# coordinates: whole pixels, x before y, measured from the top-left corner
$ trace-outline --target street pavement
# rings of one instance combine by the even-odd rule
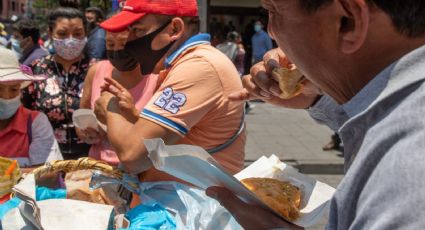
[[[295,110],[279,108],[274,106],[259,102],[251,102],[256,107],[246,116],[247,130],[248,136],[246,150],[246,165],[248,165],[264,155],[269,156],[273,154],[277,156],[284,162],[294,166],[300,170],[300,172],[308,175],[333,187],[337,187],[343,176],[343,159],[341,153],[336,151],[324,152],[321,147],[329,142],[332,131],[325,126],[320,125],[310,118],[307,112],[302,110]],[[327,217],[324,217],[317,226],[307,229],[312,230],[324,229]]]

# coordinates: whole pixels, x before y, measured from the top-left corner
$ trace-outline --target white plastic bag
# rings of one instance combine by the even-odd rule
[[[13,189],[17,196],[23,201],[18,208],[13,209],[5,215],[1,222],[2,228],[10,230],[20,229],[57,230],[55,229],[67,230],[80,229],[103,230],[110,229],[113,223],[113,206],[92,203],[81,201],[65,199],[54,199],[35,202],[35,180],[33,174],[29,174],[24,180],[17,185]]]
[[[197,146],[183,145],[168,146],[160,139],[152,139],[143,141],[149,153],[149,157],[152,161],[156,169],[163,171],[178,178],[186,181],[204,190],[213,186],[220,186],[225,187],[231,191],[240,198],[249,203],[260,205],[273,211],[242,184],[239,180],[250,177],[271,178],[288,181],[297,186],[301,189],[302,198],[300,214],[299,218],[292,223],[302,227],[309,227],[315,225],[324,214],[328,212],[330,200],[336,190],[330,186],[316,180],[300,173],[296,170],[282,162],[275,156],[261,158],[235,176],[229,174],[203,149]]]
[[[158,182],[154,183],[142,183],[140,196],[143,203],[155,202],[159,204],[170,212],[175,215],[176,225],[176,229],[199,230],[213,230],[217,229],[230,230],[241,230],[242,228],[235,220],[229,212],[216,201],[206,196],[204,191],[176,182]]]

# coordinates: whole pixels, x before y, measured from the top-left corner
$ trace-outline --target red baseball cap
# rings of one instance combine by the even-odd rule
[[[130,25],[139,20],[147,14],[156,14],[178,16],[191,16],[193,17],[198,16],[198,9],[196,0],[127,0],[121,12],[100,24],[101,27],[108,31],[113,32],[120,32],[126,30]]]

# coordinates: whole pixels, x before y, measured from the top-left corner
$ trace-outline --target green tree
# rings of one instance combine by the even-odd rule
[[[102,9],[106,12],[110,10],[111,8],[111,0],[91,0],[89,1],[90,5],[90,6],[94,6],[98,7]]]

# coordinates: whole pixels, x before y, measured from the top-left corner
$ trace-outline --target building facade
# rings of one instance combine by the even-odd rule
[[[9,19],[14,15],[18,15],[16,16],[22,15],[27,13],[28,7],[28,1],[26,0],[2,0],[0,5],[1,19],[5,20]]]

